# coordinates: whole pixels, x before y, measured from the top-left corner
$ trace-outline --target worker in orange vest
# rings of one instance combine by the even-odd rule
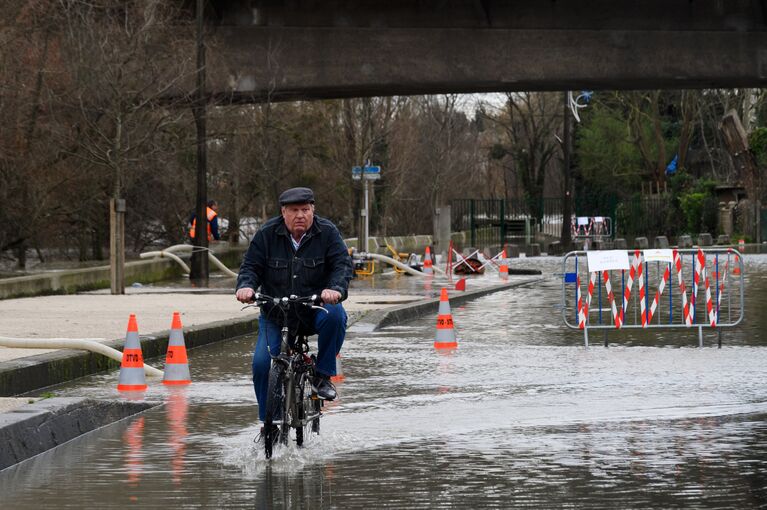
[[[207,208],[206,212],[208,221],[207,226],[207,233],[209,242],[211,239],[220,240],[220,236],[217,210],[218,212],[218,203],[214,200],[209,200],[207,203]],[[195,238],[196,220],[196,214],[193,212],[191,219],[191,227],[189,231],[190,236],[193,240]]]

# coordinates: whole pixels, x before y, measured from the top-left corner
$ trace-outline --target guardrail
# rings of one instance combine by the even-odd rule
[[[721,347],[721,329],[737,326],[744,318],[744,267],[741,252],[730,248],[690,249],[576,251],[566,254],[563,260],[562,307],[563,320],[568,328],[583,330],[585,347],[589,345],[588,330],[604,330],[607,345],[606,331],[613,329],[698,328],[699,347],[703,346],[703,327],[719,330],[717,346]],[[585,281],[585,292],[581,287]]]

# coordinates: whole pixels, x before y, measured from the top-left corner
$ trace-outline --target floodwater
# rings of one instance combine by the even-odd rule
[[[189,351],[194,381],[189,388],[171,391],[155,382],[144,397],[165,405],[87,435],[0,473],[2,508],[126,508],[214,508],[507,507],[670,508],[760,508],[767,506],[767,330],[763,310],[767,300],[767,255],[746,256],[746,321],[724,335],[722,349],[716,349],[716,334],[706,331],[705,348],[698,348],[696,331],[610,332],[610,347],[582,348],[582,334],[562,327],[559,258],[528,259],[523,265],[543,269],[545,281],[487,296],[452,309],[459,342],[458,350],[438,353],[433,347],[435,316],[376,331],[360,323],[350,329],[343,352],[344,381],[338,384],[340,399],[326,407],[320,436],[310,436],[303,449],[292,444],[278,450],[270,462],[253,440],[259,428],[248,372],[253,338],[242,338]],[[117,372],[90,377],[57,389],[56,394],[116,398]],[[420,284],[407,280],[412,291]]]

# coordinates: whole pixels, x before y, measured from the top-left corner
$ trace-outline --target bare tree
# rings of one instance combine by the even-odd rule
[[[70,119],[72,128],[63,133],[61,144],[74,148],[69,152],[94,172],[107,171],[111,185],[110,195],[115,208],[112,213],[118,220],[122,217],[119,205],[126,189],[139,182],[167,150],[161,135],[179,123],[185,114],[171,105],[161,105],[159,100],[169,94],[192,70],[189,46],[190,39],[179,22],[178,11],[159,0],[137,0],[129,1],[105,0],[94,2],[71,0],[61,2],[57,15],[62,23],[61,51],[69,66],[68,73],[69,87],[58,99],[64,106],[59,112],[61,124]],[[112,256],[121,281],[124,242],[119,225],[113,232]],[[139,221],[137,241],[152,219],[142,214],[132,214],[133,221]],[[113,283],[113,292],[122,292],[122,283]]]

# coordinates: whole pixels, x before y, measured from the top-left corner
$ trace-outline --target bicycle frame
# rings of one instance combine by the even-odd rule
[[[265,453],[267,458],[271,457],[273,443],[278,440],[287,445],[290,428],[296,429],[296,443],[302,447],[305,426],[311,424],[313,432],[319,433],[319,421],[321,414],[322,402],[311,387],[307,390],[307,384],[311,385],[310,377],[314,375],[315,360],[308,355],[309,349],[307,336],[297,334],[291,337],[288,322],[288,311],[291,305],[302,305],[328,313],[324,308],[314,305],[317,301],[317,295],[301,298],[295,296],[276,298],[256,293],[253,301],[259,305],[271,302],[283,315],[283,325],[281,330],[280,353],[273,355],[267,343],[267,349],[272,360],[272,365],[270,369],[268,394],[266,403],[267,413],[264,428]],[[278,427],[278,432],[272,427]]]
[[[294,428],[303,427],[309,424],[321,414],[318,409],[313,413],[308,413],[305,407],[303,413],[299,412],[298,405],[304,405],[303,399],[299,396],[299,392],[302,388],[301,381],[302,376],[308,378],[303,382],[307,382],[309,376],[314,374],[314,361],[308,355],[309,348],[307,338],[302,335],[297,335],[294,342],[290,341],[289,329],[286,325],[281,330],[281,346],[280,353],[276,356],[272,356],[273,362],[282,364],[285,369],[284,377],[285,389],[285,409],[290,420],[287,425]]]

